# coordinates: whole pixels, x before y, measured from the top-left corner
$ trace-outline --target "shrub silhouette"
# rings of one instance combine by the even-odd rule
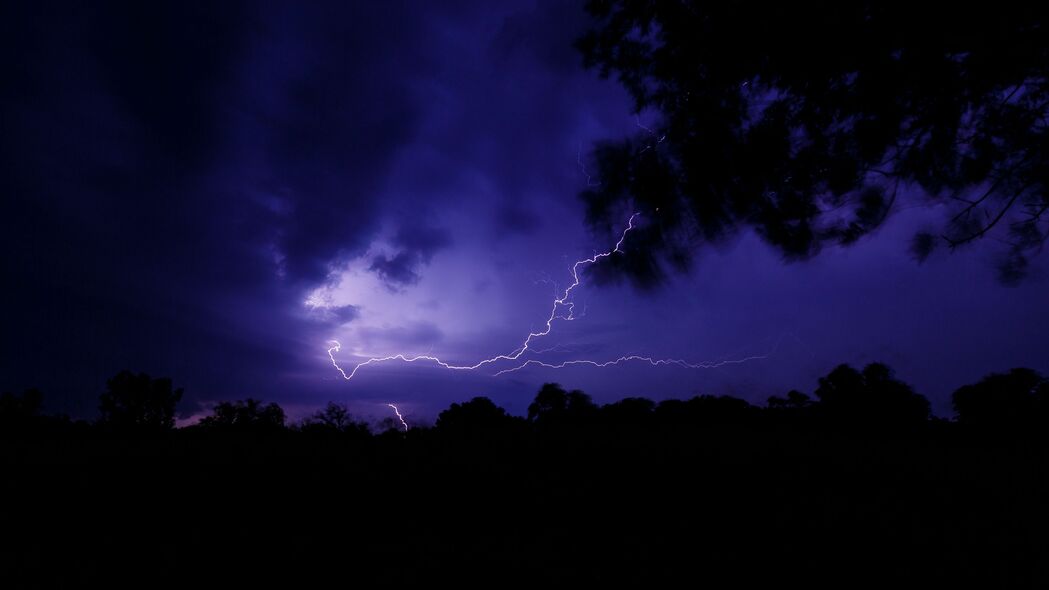
[[[172,389],[172,380],[165,378],[155,379],[144,373],[135,374],[125,370],[107,381],[107,390],[100,398],[99,408],[101,413],[100,423],[106,427],[119,430],[160,431],[172,429],[175,424],[174,416],[177,403],[182,399],[183,389]]]
[[[796,390],[790,390],[784,398],[776,396],[771,396],[767,401],[767,405],[770,409],[785,410],[803,410],[811,407],[813,403],[811,397],[804,393]]]
[[[301,431],[319,434],[351,434],[366,435],[370,434],[370,428],[367,422],[357,419],[351,414],[346,406],[332,402],[328,402],[325,408],[304,419],[300,426]]]
[[[29,419],[38,415],[42,405],[43,395],[38,389],[28,389],[20,396],[7,392],[0,394],[0,420],[12,422]]]
[[[237,432],[271,432],[283,430],[285,421],[285,414],[282,408],[276,403],[264,404],[260,401],[252,398],[230,402],[222,402],[216,405],[211,416],[207,416],[200,421],[199,426],[206,430]]]
[[[22,433],[34,429],[47,419],[40,417],[43,395],[38,389],[27,389],[20,396],[7,392],[0,394],[0,433]]]

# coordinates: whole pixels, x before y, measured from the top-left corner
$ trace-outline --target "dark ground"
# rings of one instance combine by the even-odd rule
[[[873,583],[1031,587],[1048,583],[1049,445],[1029,438],[993,437],[938,420],[917,431],[892,433],[767,422],[711,425],[626,424],[576,425],[571,428],[507,428],[448,432],[440,428],[366,437],[292,432],[217,434],[186,430],[137,439],[83,430],[6,440],[0,450],[3,465],[0,568],[9,588],[124,583],[142,587],[256,583],[397,585],[469,582],[491,586],[612,582],[664,586],[679,582],[733,586],[794,581],[849,586]]]

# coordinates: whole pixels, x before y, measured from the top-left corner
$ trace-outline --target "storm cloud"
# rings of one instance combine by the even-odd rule
[[[54,410],[91,417],[104,380],[125,368],[171,377],[186,391],[184,415],[208,400],[259,397],[306,409],[336,398],[360,404],[363,412],[392,399],[419,415],[482,393],[519,414],[549,373],[530,369],[500,379],[478,373],[448,373],[423,365],[373,367],[348,384],[329,365],[327,343],[339,338],[343,356],[431,352],[466,363],[511,351],[549,315],[550,296],[568,283],[571,262],[611,246],[620,228],[588,232],[578,194],[589,179],[580,165],[594,141],[622,138],[640,125],[622,88],[583,69],[572,43],[588,22],[575,2],[247,3],[6,3],[0,10],[0,57],[8,79],[0,89],[4,127],[0,173],[4,202],[0,225],[3,320],[0,389],[41,387]],[[944,410],[950,387],[1015,362],[1047,371],[1045,349],[1030,344],[1049,327],[1044,259],[1016,289],[1001,287],[977,250],[914,264],[892,226],[852,249],[829,252],[811,264],[787,266],[747,238],[698,255],[692,272],[646,294],[616,284],[579,291],[585,321],[560,324],[548,346],[594,355],[648,354],[701,359],[763,351],[788,332],[787,344],[765,363],[711,372],[571,369],[556,376],[565,386],[585,388],[597,397],[682,395],[708,390],[760,398],[809,385],[837,363],[885,360]],[[958,342],[929,346],[937,327],[949,326]],[[922,220],[904,216],[895,224],[907,230]]]

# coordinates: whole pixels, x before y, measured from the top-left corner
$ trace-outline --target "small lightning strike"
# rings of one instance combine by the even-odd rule
[[[397,406],[391,403],[385,404],[392,409],[401,423],[407,433],[408,429],[409,431],[409,427],[403,416],[399,410]]]
[[[654,130],[643,124],[641,121],[640,114],[635,115],[635,122],[637,127],[647,132],[651,135],[655,135]]]
[[[653,137],[657,135],[655,131],[641,122],[639,113],[636,117],[636,126],[646,132]],[[655,143],[656,144],[648,144],[638,153],[643,153],[648,150],[661,143],[666,139],[666,134],[661,135]]]
[[[555,298],[559,291],[559,287],[556,281],[552,279],[543,272],[543,276],[533,281],[533,285],[546,284],[552,286],[552,292]]]
[[[577,153],[577,164],[582,172],[586,177],[586,181],[587,187],[592,187],[599,186],[601,183],[598,181],[594,181],[591,174],[587,170],[583,162],[582,155],[582,143],[580,143]]]

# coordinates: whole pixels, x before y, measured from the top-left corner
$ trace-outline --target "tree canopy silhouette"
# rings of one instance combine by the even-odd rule
[[[537,392],[525,418],[512,415],[484,396],[453,404],[440,414],[433,428],[413,422],[407,433],[399,423],[373,435],[341,405],[332,402],[295,428],[285,428],[281,407],[253,399],[220,403],[202,423],[149,439],[129,430],[40,416],[38,393],[0,395],[0,464],[13,483],[5,488],[0,568],[17,587],[66,586],[121,578],[140,583],[161,571],[184,575],[186,586],[228,564],[225,579],[240,581],[253,574],[302,586],[304,573],[328,574],[332,560],[350,559],[363,584],[387,586],[391,570],[406,584],[461,583],[465,571],[477,572],[477,582],[490,582],[492,572],[515,571],[529,584],[542,586],[552,580],[695,584],[699,570],[710,584],[766,586],[795,580],[840,585],[858,571],[886,586],[916,584],[1044,587],[1049,514],[1044,470],[1049,454],[1043,419],[1049,388],[1044,377],[1026,368],[989,376],[955,393],[959,422],[929,420],[928,403],[883,364],[858,369],[841,364],[823,377],[813,396],[791,390],[763,407],[724,394],[658,401],[632,396],[598,406],[585,393],[548,382]],[[110,380],[114,391],[151,389],[158,381],[129,374]],[[305,507],[301,518],[274,518],[273,506]],[[260,559],[288,565],[282,579],[273,568],[244,568]],[[4,417],[29,416],[31,428],[6,428]],[[973,436],[981,424],[993,424],[992,436]],[[167,519],[152,518],[159,505],[172,511]]]
[[[43,398],[42,393],[36,389],[26,389],[21,396],[8,392],[0,393],[0,434],[21,431],[32,428],[41,422],[40,412]]]
[[[354,417],[346,406],[333,402],[328,402],[326,406],[304,420],[301,425],[302,431],[318,433],[338,433],[342,434],[351,433],[365,435],[370,434],[370,428],[367,423]]]
[[[652,400],[638,397],[628,397],[613,403],[607,404],[601,407],[601,419],[608,423],[623,426],[635,427],[647,425],[652,419],[656,405]]]
[[[167,430],[173,428],[175,424],[174,416],[177,403],[182,399],[183,389],[173,389],[171,380],[166,378],[155,379],[144,373],[135,374],[125,370],[107,381],[107,391],[100,396],[100,423],[108,427],[119,429],[144,430]]]
[[[510,416],[503,408],[498,406],[486,397],[476,397],[462,404],[452,403],[449,408],[440,413],[435,424],[436,428],[445,432],[461,435],[469,435],[495,432],[507,429],[521,419]]]
[[[765,408],[733,396],[704,394],[685,399],[667,399],[657,402],[641,397],[628,397],[599,406],[583,390],[567,390],[558,383],[544,383],[528,406],[526,418],[512,415],[485,396],[453,404],[439,414],[433,428],[414,423],[411,430],[471,443],[481,440],[521,441],[533,433],[576,432],[587,438],[596,433],[643,434],[665,429],[683,431],[722,427],[773,427],[788,429],[828,428],[843,433],[856,429],[866,436],[879,430],[887,433],[916,432],[935,421],[928,400],[903,381],[884,363],[872,363],[860,370],[842,363],[820,379],[812,396],[796,390],[768,398]],[[1049,379],[1029,368],[1017,368],[1001,374],[991,374],[954,392],[952,399],[959,425],[991,428],[998,433],[1028,434],[1049,424]],[[332,401],[288,430],[285,411],[278,404],[249,399],[221,402],[189,432],[249,432],[263,435],[316,434],[321,441],[336,435],[349,441],[373,438],[372,424],[352,415],[347,407]],[[172,388],[170,379],[153,379],[148,374],[124,371],[107,381],[108,389],[100,398],[101,415],[96,423],[98,432],[134,433],[174,428],[174,409],[184,392]],[[43,394],[33,388],[20,395],[0,394],[0,432],[16,435],[59,433],[83,435],[94,430],[88,422],[73,422],[66,416],[41,414]],[[403,424],[385,417],[376,431],[394,440],[403,440]]]
[[[593,419],[598,414],[598,408],[589,396],[580,390],[565,391],[563,387],[556,383],[546,383],[542,387],[528,408],[528,420],[535,423],[541,424],[579,423]]]
[[[811,397],[802,392],[796,390],[792,390],[787,393],[785,398],[774,396],[769,397],[767,401],[767,405],[770,409],[783,410],[802,410],[811,407],[812,403]]]
[[[953,392],[952,401],[960,423],[999,429],[1049,425],[1049,380],[1029,368],[1017,368],[1003,374],[990,374],[974,384],[964,386]]]
[[[926,423],[931,415],[930,405],[927,399],[913,391],[909,385],[895,378],[891,369],[882,363],[871,363],[861,371],[844,364],[837,367],[825,377],[819,379],[819,387],[814,392],[820,403],[820,408],[827,418],[844,427],[869,426],[885,428],[914,427]],[[803,401],[796,397],[797,402]]]
[[[42,393],[36,389],[28,389],[20,396],[7,392],[0,394],[0,418],[4,421],[15,421],[36,416],[39,412],[41,408],[43,397]]]
[[[263,404],[260,400],[249,398],[245,399],[232,402],[221,402],[214,407],[212,415],[202,419],[199,424],[201,428],[223,431],[262,432],[279,430],[284,428],[285,414],[282,408],[276,403]]]
[[[587,66],[618,79],[629,92],[639,113],[654,111],[659,120],[644,125],[632,139],[597,144],[593,152],[596,181],[583,192],[591,224],[620,223],[624,208],[643,212],[648,221],[632,239],[647,242],[606,264],[645,284],[659,279],[665,262],[686,269],[692,249],[751,228],[791,260],[813,256],[826,244],[850,244],[882,224],[903,192],[913,188],[928,202],[950,206],[944,227],[915,236],[911,249],[921,259],[940,244],[953,248],[972,242],[1001,227],[996,236],[1010,244],[998,267],[1003,281],[1021,279],[1030,257],[1049,236],[1049,38],[1045,3],[1003,3],[991,15],[982,10],[948,10],[900,2],[784,3],[639,2],[631,0],[590,0],[587,5],[594,25],[577,43]]]

